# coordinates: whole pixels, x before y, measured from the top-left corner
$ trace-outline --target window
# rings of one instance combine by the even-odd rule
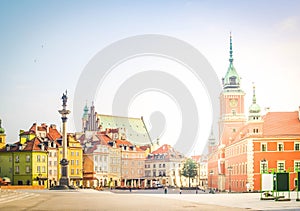
[[[56,151],[55,153],[54,151],[54,157],[58,156],[57,155]]]
[[[95,156],[94,159],[95,162],[99,161],[98,160],[98,156]]]
[[[76,160],[76,164],[78,167],[79,163],[79,160]]]
[[[71,174],[74,175],[74,169],[71,169]]]
[[[16,161],[18,164],[19,160],[19,155],[16,155],[15,159],[15,163]]]
[[[157,176],[156,175],[156,171],[154,169],[153,171],[153,177]],[[154,163],[154,165],[155,165],[155,164]]]
[[[52,161],[49,161],[49,166],[52,166]]]
[[[232,115],[236,116],[234,115],[236,115],[236,110],[234,109],[232,109]]]
[[[159,168],[161,168],[161,164],[159,164]]]
[[[41,169],[40,166],[37,166],[37,173],[41,173]]]
[[[72,156],[74,156],[74,152],[72,150],[71,155]]]
[[[164,167],[162,168],[165,168],[165,164],[161,165]]]
[[[263,173],[267,173],[268,171],[268,161],[264,160],[260,161],[260,172]]]
[[[37,155],[37,162],[40,162],[41,160],[41,156],[39,155]]]
[[[46,167],[44,166],[42,166],[42,173],[46,173]]]
[[[262,143],[261,146],[261,151],[267,151],[267,144],[266,143]]]
[[[30,162],[30,155],[26,155],[26,162]]]
[[[57,166],[57,161],[54,161],[54,166]]]
[[[49,170],[49,175],[52,175],[52,170]]]
[[[19,166],[16,166],[15,173],[18,174],[19,174]]]
[[[74,165],[74,160],[71,160],[71,165]]]
[[[79,152],[76,152],[76,156],[79,156]]]
[[[300,171],[300,160],[295,160],[294,163],[294,170],[295,172],[298,171],[296,172]]]
[[[299,151],[300,149],[300,143],[298,142],[296,142],[294,148],[295,151]]]
[[[49,152],[49,157],[52,157],[52,152]]]
[[[283,143],[278,143],[278,151],[284,151],[284,147]]]
[[[279,172],[283,172],[285,169],[285,161],[277,161],[277,171]]]
[[[237,77],[233,76],[229,78],[230,85],[236,85],[236,78]]]
[[[76,169],[76,174],[79,175],[79,169]]]
[[[156,168],[156,164],[153,164],[153,168]]]
[[[46,160],[44,154],[42,157],[42,162],[45,162]]]

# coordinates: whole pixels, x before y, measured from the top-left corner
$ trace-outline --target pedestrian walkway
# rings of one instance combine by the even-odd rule
[[[40,195],[36,193],[23,192],[12,190],[1,190],[0,188],[0,204],[1,204],[17,200],[32,197]]]
[[[296,197],[296,192],[291,192],[291,201],[284,201],[264,200],[260,200],[260,193],[238,193],[206,194],[149,194],[148,196],[163,198],[167,198],[186,201],[194,202],[202,204],[212,205],[216,205],[235,208],[240,208],[254,210],[300,210],[300,202],[296,201],[297,195]]]

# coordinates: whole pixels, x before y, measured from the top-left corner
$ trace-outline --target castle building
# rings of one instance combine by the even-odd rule
[[[240,78],[237,72],[233,66],[232,47],[232,39],[230,35],[230,51],[229,68],[223,80],[223,89],[220,95],[220,104],[219,137],[215,145],[210,145],[208,160],[208,186],[223,191],[223,190],[240,192],[247,191],[256,191],[260,190],[260,179],[261,173],[272,172],[290,172],[290,190],[294,189],[297,183],[296,173],[300,168],[300,154],[299,150],[300,130],[300,110],[292,112],[268,112],[264,115],[261,114],[261,109],[256,100],[256,90],[254,85],[253,90],[252,103],[248,111],[248,118],[246,118],[244,107],[244,98],[245,94],[242,90],[240,84]]]

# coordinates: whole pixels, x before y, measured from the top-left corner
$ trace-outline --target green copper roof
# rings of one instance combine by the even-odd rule
[[[103,129],[108,128],[114,129],[115,128],[121,128],[126,129],[126,139],[131,142],[138,145],[149,144],[151,143],[151,140],[144,122],[142,118],[133,118],[116,116],[97,114],[97,116],[100,120],[100,125],[101,125]]]
[[[83,118],[86,118],[87,120],[88,116],[88,112],[89,110],[87,104],[86,104],[84,108]]]
[[[224,89],[229,88],[239,88],[240,86],[240,78],[236,71],[236,70],[233,65],[233,58],[232,41],[232,37],[230,33],[230,54],[229,63],[230,61],[229,67],[225,76],[223,79],[223,85]]]
[[[2,122],[0,118],[0,134],[4,134],[5,132],[4,128],[1,127],[1,124]]]
[[[252,104],[249,108],[249,113],[259,113],[261,110],[260,106],[256,103],[256,96],[255,91],[255,87],[253,84],[253,93]]]

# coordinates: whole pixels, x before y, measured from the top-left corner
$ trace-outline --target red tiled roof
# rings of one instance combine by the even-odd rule
[[[191,156],[192,160],[197,161],[195,162],[199,162],[201,158],[201,155],[194,155],[196,156]]]
[[[163,145],[159,148],[151,153],[152,154],[161,154],[166,153],[171,149],[173,148],[169,145],[167,144],[165,144]]]
[[[28,141],[24,144],[24,148],[21,151],[37,151],[41,151],[41,149],[39,145],[40,143],[41,145],[41,142],[39,138],[35,137],[35,138],[29,141]],[[17,142],[12,145],[11,146],[9,151],[15,152],[13,151],[19,151],[21,150],[19,150],[19,146],[20,142]],[[0,150],[2,151],[6,151],[6,147],[5,147]],[[46,146],[45,149],[46,151]]]
[[[263,119],[264,120],[263,129],[263,136],[269,136],[294,135],[300,135],[300,122],[298,118],[298,111],[294,111],[296,112],[270,112],[265,115]]]
[[[58,129],[54,129],[51,127],[49,127],[49,131],[48,134],[54,139],[52,140],[56,140],[62,137],[62,135],[56,130]]]
[[[143,145],[145,146],[140,146],[140,150],[141,148],[143,151],[147,151],[146,150],[151,148],[150,145]]]

